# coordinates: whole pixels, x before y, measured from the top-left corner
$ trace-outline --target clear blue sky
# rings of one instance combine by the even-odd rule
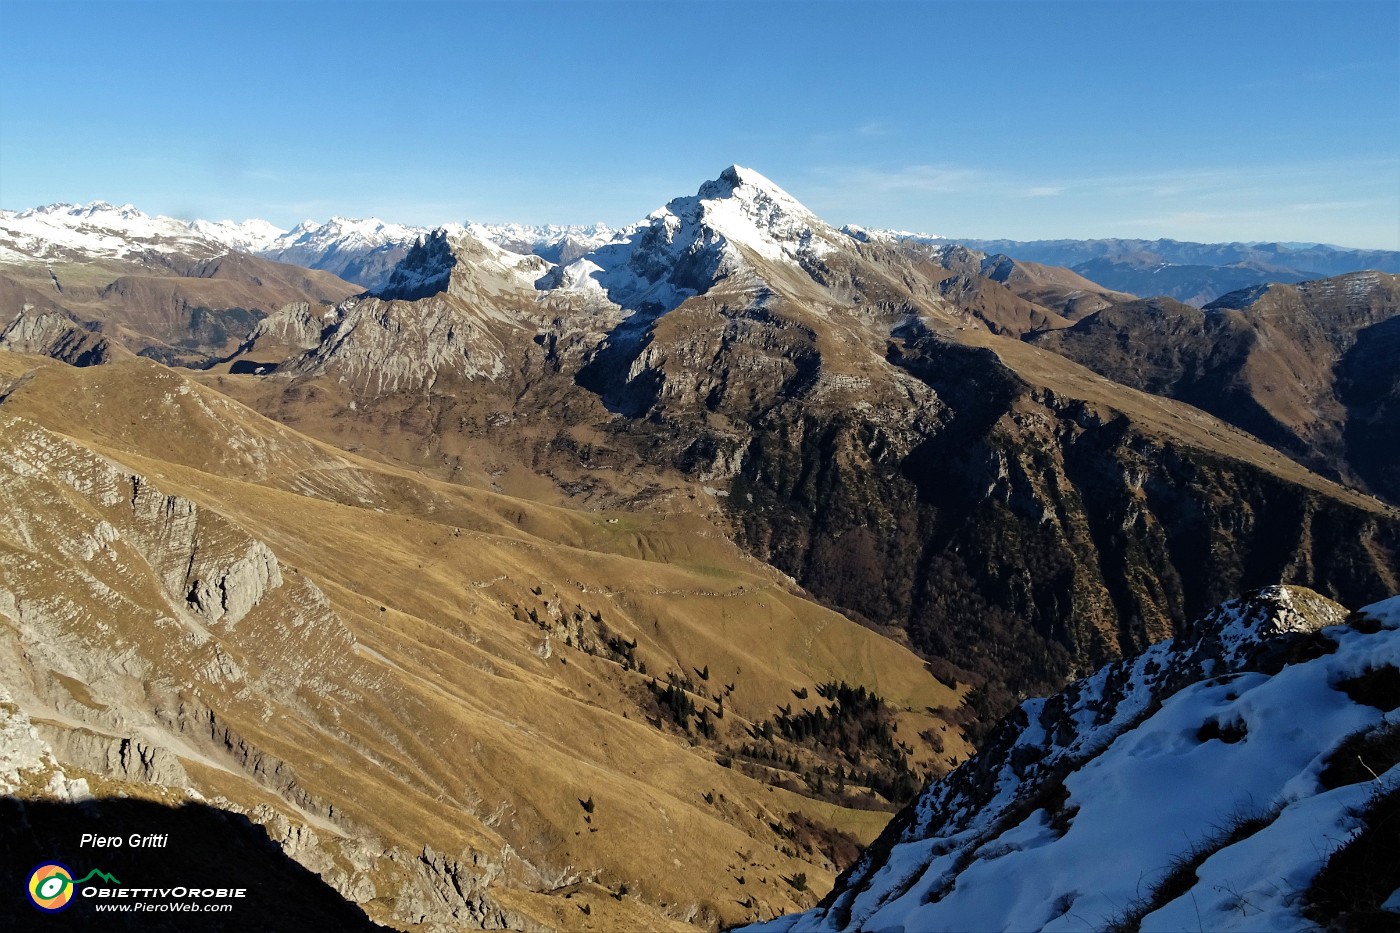
[[[112,2],[89,4],[0,0],[0,205],[12,210],[57,201],[129,201],[146,211],[216,219],[261,216],[283,226],[336,214],[427,224],[456,220],[626,224],[736,162],[760,170],[829,220],[963,236],[1020,238],[1137,236],[1205,240],[1315,240],[1400,249],[1400,2],[951,3],[527,2],[510,3]]]

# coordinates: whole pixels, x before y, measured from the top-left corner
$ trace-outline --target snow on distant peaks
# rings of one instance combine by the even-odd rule
[[[553,263],[568,264],[603,245],[624,238],[634,230],[635,225],[618,231],[602,223],[586,225],[529,225],[513,223],[473,223],[466,224],[466,229],[481,239],[494,243],[512,252],[539,256]]]
[[[933,234],[887,229],[872,229],[850,224],[841,227],[840,231],[851,238],[861,242],[898,243],[910,242],[915,243],[941,244],[947,241],[946,237]]]
[[[11,261],[53,260],[75,255],[93,258],[118,258],[151,251],[173,253],[208,254],[226,251],[228,244],[195,227],[192,223],[171,217],[147,215],[129,204],[116,206],[104,201],[95,201],[87,205],[53,204],[18,212],[0,212],[0,258]]]
[[[194,220],[190,226],[193,231],[215,241],[221,242],[233,249],[250,253],[258,253],[268,248],[288,232],[262,219],[252,219],[239,223],[229,220],[213,222],[201,220]]]
[[[667,310],[736,273],[753,274],[767,264],[801,265],[813,263],[857,238],[926,238],[917,234],[849,228],[837,231],[764,175],[750,168],[731,164],[692,195],[675,198],[638,223],[618,230],[601,223],[588,225],[456,224],[442,228],[455,240],[464,234],[511,254],[538,257],[547,264],[538,278],[539,287],[586,291],[627,309],[649,308]],[[307,220],[286,231],[264,220],[185,221],[167,217],[150,217],[130,205],[115,206],[101,201],[86,205],[54,204],[18,213],[0,211],[0,259],[31,262],[70,258],[120,258],[152,251],[207,256],[233,250],[334,273],[376,291],[387,286],[394,269],[420,238],[427,237],[434,228],[336,216],[324,222]],[[534,270],[538,264],[516,265],[479,247],[472,253],[506,269]],[[411,291],[429,286],[416,280]]]
[[[373,248],[389,244],[407,245],[420,236],[430,232],[430,228],[411,226],[383,221],[377,218],[355,219],[336,216],[323,223],[310,220],[305,221],[264,248],[269,253],[295,249],[306,250],[326,250],[330,248]]]

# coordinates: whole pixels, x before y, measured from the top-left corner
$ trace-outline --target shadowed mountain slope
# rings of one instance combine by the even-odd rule
[[[1384,431],[1396,368],[1388,359],[1394,320],[1400,313],[1400,277],[1373,271],[1290,285],[1273,285],[1232,293],[1199,310],[1164,299],[1126,303],[1099,312],[1067,329],[1034,336],[1033,343],[1068,356],[1123,384],[1190,403],[1252,433],[1318,472],[1352,483],[1396,502],[1400,500],[1391,465],[1396,448]]]
[[[697,495],[751,553],[779,568],[830,605],[988,679],[995,707],[1014,691],[1057,686],[1064,677],[1166,636],[1232,592],[1284,578],[1354,602],[1381,598],[1394,587],[1400,528],[1393,510],[1338,487],[1200,410],[1128,388],[1034,345],[988,332],[1025,333],[1025,324],[990,325],[984,309],[959,303],[942,285],[985,264],[975,255],[851,237],[827,225],[758,173],[736,167],[654,213],[633,232],[537,277],[539,258],[506,253],[467,234],[444,235],[406,259],[401,272],[426,285],[344,304],[319,342],[263,379],[225,377],[224,389],[310,432],[464,481],[490,484],[551,480],[557,500],[637,505]],[[982,275],[980,289],[1000,289],[1008,312],[1069,320]],[[1102,291],[1094,299],[1115,307],[1118,297]]]

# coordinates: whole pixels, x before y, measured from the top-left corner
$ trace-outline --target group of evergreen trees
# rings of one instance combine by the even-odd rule
[[[715,722],[724,716],[724,694],[717,695],[717,707],[712,711],[702,698],[698,706],[695,700],[696,686],[687,676],[683,678],[673,672],[667,672],[667,681],[664,686],[655,678],[650,681],[649,688],[663,714],[672,720],[682,731],[689,732],[693,729],[698,735],[714,740],[718,734]],[[708,678],[708,666],[704,675]]]
[[[862,685],[853,686],[842,681],[818,684],[817,695],[831,702],[823,708],[793,711],[790,703],[780,708],[777,716],[754,727],[753,736],[771,744],[777,734],[791,743],[821,752],[837,753],[850,765],[803,767],[795,754],[780,755],[775,745],[744,745],[743,753],[757,760],[768,758],[801,775],[814,792],[825,796],[829,788],[842,796],[848,783],[865,785],[892,802],[900,803],[912,798],[921,786],[921,777],[911,768],[906,750],[895,738],[896,724],[893,710],[875,693]],[[864,764],[873,758],[873,767]]]
[[[605,628],[602,632],[606,654],[609,659],[617,662],[626,670],[636,670],[640,673],[646,674],[646,666],[644,662],[639,662],[636,656],[637,640],[633,639],[629,640],[619,635],[610,634]]]

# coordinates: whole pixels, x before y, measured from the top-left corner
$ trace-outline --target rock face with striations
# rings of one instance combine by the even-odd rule
[[[115,782],[138,796],[173,803],[198,798],[183,759],[279,798],[280,806],[253,811],[226,800],[216,801],[226,812],[248,812],[271,832],[290,858],[309,867],[351,902],[383,901],[394,920],[440,930],[465,921],[481,927],[529,928],[532,922],[496,905],[484,888],[500,866],[404,852],[337,814],[312,762],[291,763],[300,746],[355,745],[343,728],[347,719],[375,715],[367,696],[380,688],[372,671],[357,668],[354,638],[311,580],[287,572],[267,544],[188,498],[165,493],[147,475],[131,472],[26,419],[0,414],[0,505],[7,516],[0,554],[0,720],[0,791],[11,795],[39,791],[46,800],[84,800],[93,781]],[[276,751],[270,746],[290,736],[262,733],[268,723],[288,724],[294,716],[307,735]],[[315,707],[331,700],[347,703],[347,713]]]
[[[10,323],[0,330],[0,348],[13,352],[47,356],[75,366],[97,365],[111,361],[121,350],[114,350],[111,340],[96,333],[90,327],[59,310],[37,310],[27,303]]]

